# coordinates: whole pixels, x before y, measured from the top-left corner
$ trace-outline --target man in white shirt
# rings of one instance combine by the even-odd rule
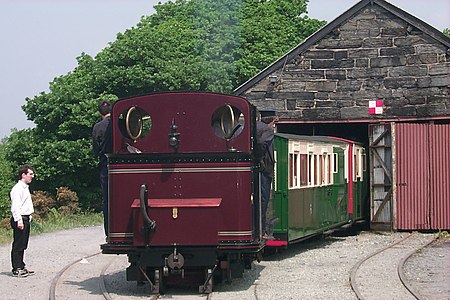
[[[31,165],[24,165],[19,168],[18,176],[19,174],[19,179],[15,186],[12,189],[10,193],[12,218],[11,219],[11,226],[13,229],[13,241],[11,254],[12,270],[13,276],[18,277],[26,277],[34,274],[34,271],[28,270],[25,268],[25,264],[23,260],[25,250],[27,249],[30,232],[30,225],[31,215],[34,211],[31,195],[29,189],[29,185],[32,181],[34,177],[34,171]]]

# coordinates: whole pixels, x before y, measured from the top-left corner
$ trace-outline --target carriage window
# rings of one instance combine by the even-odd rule
[[[326,170],[327,178],[327,184],[332,184],[333,182],[331,174],[332,174],[331,163],[332,158],[331,154],[328,154],[326,158],[327,160],[327,172]]]
[[[355,176],[356,176],[355,180],[360,179],[362,179],[363,175],[363,171],[364,172],[366,167],[365,164],[365,154],[363,153],[363,149],[358,148],[357,150],[356,148],[355,159]]]
[[[367,171],[367,167],[366,156],[364,152],[363,152],[362,156],[363,172]]]
[[[290,153],[289,156],[289,187],[294,187],[295,178],[294,177],[294,169],[295,167],[293,161],[294,163],[294,154]]]
[[[314,181],[312,183],[313,187],[314,186],[318,185],[318,165],[317,154],[313,154],[315,155],[312,155],[312,162],[313,160],[312,168],[311,168],[313,173],[313,177],[312,177]]]
[[[151,130],[152,126],[152,120],[150,116],[146,111],[141,108],[134,106],[132,106],[125,111],[119,114],[119,118],[118,122],[119,128],[123,136],[130,139],[135,141],[144,137],[148,135]]]
[[[313,180],[314,176],[314,156],[311,152],[308,156],[308,186],[312,186],[314,184]]]
[[[360,179],[363,180],[364,174],[365,171],[366,173],[366,167],[367,169],[366,162],[366,157],[364,151],[364,149],[362,149],[361,152],[361,158],[360,156],[361,161],[361,165],[362,171],[361,169]]]
[[[308,184],[308,165],[307,154],[301,154],[300,157],[300,186],[307,186]]]
[[[337,153],[333,153],[333,173],[338,173],[338,155]]]
[[[218,137],[223,138],[228,140],[237,137],[242,131],[244,127],[245,123],[245,118],[243,113],[237,108],[233,106],[229,105],[224,106],[220,107],[213,113],[211,120],[211,126],[214,132]]]
[[[318,155],[318,181],[318,185],[322,185],[324,182],[324,162],[323,155]]]
[[[354,173],[353,180],[356,181],[357,181],[358,177],[359,179],[361,175],[360,168],[360,151],[359,149],[355,149],[355,152],[353,156],[353,175]]]
[[[298,160],[299,154],[300,153],[296,152],[294,154],[294,163],[293,161],[294,167],[294,186],[298,187],[298,170],[299,172],[298,164]]]
[[[298,187],[299,185],[299,152],[289,153],[289,185],[291,188]]]

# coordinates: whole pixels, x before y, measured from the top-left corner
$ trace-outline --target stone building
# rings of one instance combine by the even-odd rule
[[[332,135],[357,140],[368,145],[371,171],[370,220],[373,227],[378,226],[393,229],[450,229],[450,94],[450,39],[438,30],[410,14],[384,0],[362,0],[235,90],[235,94],[245,97],[259,108],[276,108],[280,117],[279,131],[306,135]]]

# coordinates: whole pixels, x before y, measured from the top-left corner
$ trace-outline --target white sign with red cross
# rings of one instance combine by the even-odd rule
[[[373,100],[369,101],[369,114],[373,115],[374,114],[382,114],[383,112],[383,100]]]

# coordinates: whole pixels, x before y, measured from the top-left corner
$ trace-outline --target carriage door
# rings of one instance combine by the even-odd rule
[[[377,230],[393,230],[393,215],[394,217],[393,192],[392,151],[392,138],[391,123],[385,124],[369,124],[369,131],[370,183],[370,228]]]

